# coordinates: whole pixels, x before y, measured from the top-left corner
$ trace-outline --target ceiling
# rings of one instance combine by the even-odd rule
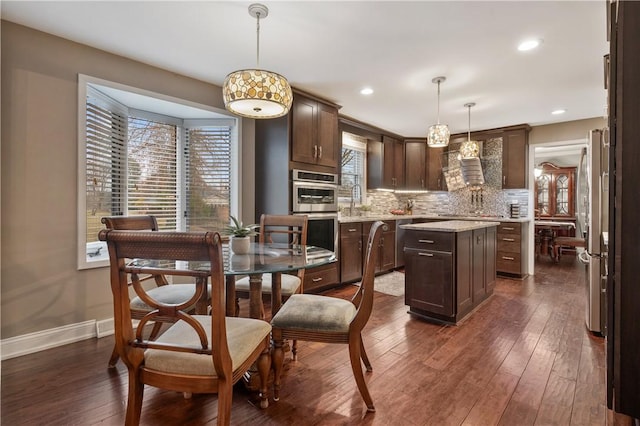
[[[471,131],[525,123],[537,125],[604,116],[606,97],[603,81],[603,55],[607,53],[605,1],[553,1],[519,2],[451,1],[447,2],[355,1],[265,1],[270,15],[260,23],[260,67],[283,74],[294,87],[340,104],[342,114],[406,137],[424,136],[429,126],[437,121],[437,85],[431,82],[434,77],[445,76],[446,80],[441,86],[440,121],[448,125],[453,133],[466,132],[469,125],[465,103],[476,102],[471,111]],[[24,25],[194,78],[220,85],[229,71],[256,66],[256,20],[247,13],[250,2],[88,1],[4,1],[0,5],[3,19]],[[538,49],[520,53],[516,47],[522,40],[533,37],[544,40]],[[358,92],[365,86],[373,87],[374,93],[366,97]],[[566,108],[566,114],[552,115],[551,110]]]

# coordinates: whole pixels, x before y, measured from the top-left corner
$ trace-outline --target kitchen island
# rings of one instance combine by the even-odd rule
[[[405,271],[405,302],[409,307],[409,313],[421,318],[442,323],[456,324],[493,293],[496,279],[496,239],[498,222],[450,220],[450,221],[400,225],[406,232],[404,249]]]

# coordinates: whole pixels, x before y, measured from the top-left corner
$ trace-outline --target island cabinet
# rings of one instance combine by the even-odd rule
[[[496,277],[496,223],[486,222],[446,221],[442,222],[406,225],[401,226],[406,230],[404,251],[405,257],[405,302],[409,307],[409,314],[434,321],[454,324],[460,321],[489,296],[493,293]]]
[[[371,140],[367,142],[367,188],[372,189],[382,188],[391,189],[400,189],[404,188],[404,143],[396,139],[383,134],[382,142]]]
[[[338,169],[340,154],[340,141],[338,127],[338,110],[337,106],[295,92],[291,112],[291,156],[292,168],[310,169],[316,171],[326,171],[332,173],[338,173]]]

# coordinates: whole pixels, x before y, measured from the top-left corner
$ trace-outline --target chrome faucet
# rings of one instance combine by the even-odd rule
[[[353,212],[355,208],[354,193],[355,195],[356,189],[356,188],[360,189],[360,192],[362,189],[360,185],[361,184],[354,184],[351,188],[350,200],[349,215],[353,217]]]

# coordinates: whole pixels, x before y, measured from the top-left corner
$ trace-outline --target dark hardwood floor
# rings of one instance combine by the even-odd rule
[[[494,294],[459,326],[436,325],[408,316],[403,298],[376,293],[373,315],[365,329],[364,340],[374,371],[366,376],[377,411],[367,414],[352,375],[346,346],[300,342],[298,362],[286,361],[281,400],[262,410],[250,404],[252,395],[241,386],[236,386],[232,411],[232,425],[322,425],[355,424],[408,425],[605,425],[609,416],[605,401],[604,339],[590,334],[585,327],[585,270],[572,256],[564,256],[558,265],[541,258],[536,267],[536,275],[523,280],[499,279]],[[2,362],[1,412],[3,425],[123,425],[127,391],[126,367],[120,362],[115,370],[106,368],[114,338],[108,337],[80,342]],[[144,425],[194,425],[215,424],[217,409],[216,395],[196,395],[186,401],[180,393],[146,387],[141,420]],[[354,287],[348,286],[327,293],[338,297],[350,297]]]

